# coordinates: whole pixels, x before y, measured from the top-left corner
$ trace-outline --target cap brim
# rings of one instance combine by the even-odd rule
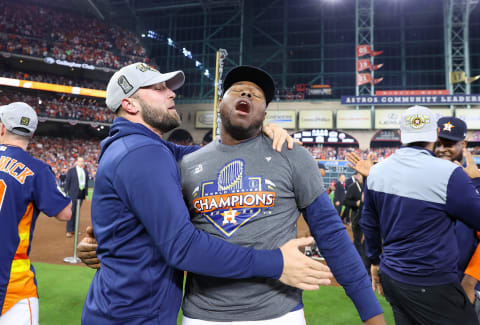
[[[265,98],[267,104],[272,100],[275,92],[275,86],[274,82],[272,78],[268,73],[263,70],[256,67],[250,66],[238,66],[229,71],[226,76],[223,84],[225,93],[234,83],[244,81],[249,81],[254,83],[260,87],[263,90]]]
[[[424,132],[406,133],[402,131],[401,134],[401,141],[403,144],[407,144],[417,142],[436,142],[437,138],[437,134],[435,130],[434,132],[430,130],[428,132]]]
[[[451,136],[453,135],[443,134],[441,133],[437,136],[440,138],[449,140],[459,142],[457,141],[462,141],[466,139],[462,137]]]
[[[158,83],[165,82],[168,88],[172,90],[175,90],[179,88],[184,85],[185,77],[183,71],[173,71],[175,72],[171,72],[163,74],[156,74],[154,78],[149,79],[142,83],[142,87],[150,86]]]

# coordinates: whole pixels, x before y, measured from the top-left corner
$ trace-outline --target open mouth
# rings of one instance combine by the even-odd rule
[[[246,115],[247,114],[250,112],[250,106],[251,106],[249,102],[245,100],[240,100],[236,103],[235,107],[236,111]]]

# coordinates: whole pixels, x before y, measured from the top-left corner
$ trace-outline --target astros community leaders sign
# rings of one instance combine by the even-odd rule
[[[412,105],[447,105],[470,104],[480,104],[480,94],[474,94],[470,95],[438,95],[416,96],[341,96],[341,104],[346,105],[403,105],[407,104]]]

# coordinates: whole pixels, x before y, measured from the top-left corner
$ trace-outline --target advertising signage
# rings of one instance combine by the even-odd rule
[[[464,95],[438,95],[416,96],[341,96],[341,105],[368,105],[366,106],[375,105],[427,105],[468,105],[466,104],[480,105],[480,94]]]

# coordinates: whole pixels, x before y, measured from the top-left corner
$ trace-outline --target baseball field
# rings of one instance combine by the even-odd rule
[[[95,271],[81,265],[70,265],[63,262],[63,258],[73,254],[73,239],[65,237],[65,224],[41,215],[38,219],[31,250],[31,259],[37,273],[38,288],[40,297],[40,325],[76,325],[80,324],[81,313],[83,305],[90,283]],[[307,324],[312,325],[331,325],[361,324],[361,321],[353,305],[340,286],[325,286],[314,292],[304,292],[305,313]],[[81,208],[80,231],[82,232],[90,221],[90,201],[86,200]],[[387,324],[394,324],[392,313],[388,304],[383,298],[379,297],[380,302],[384,308]]]

